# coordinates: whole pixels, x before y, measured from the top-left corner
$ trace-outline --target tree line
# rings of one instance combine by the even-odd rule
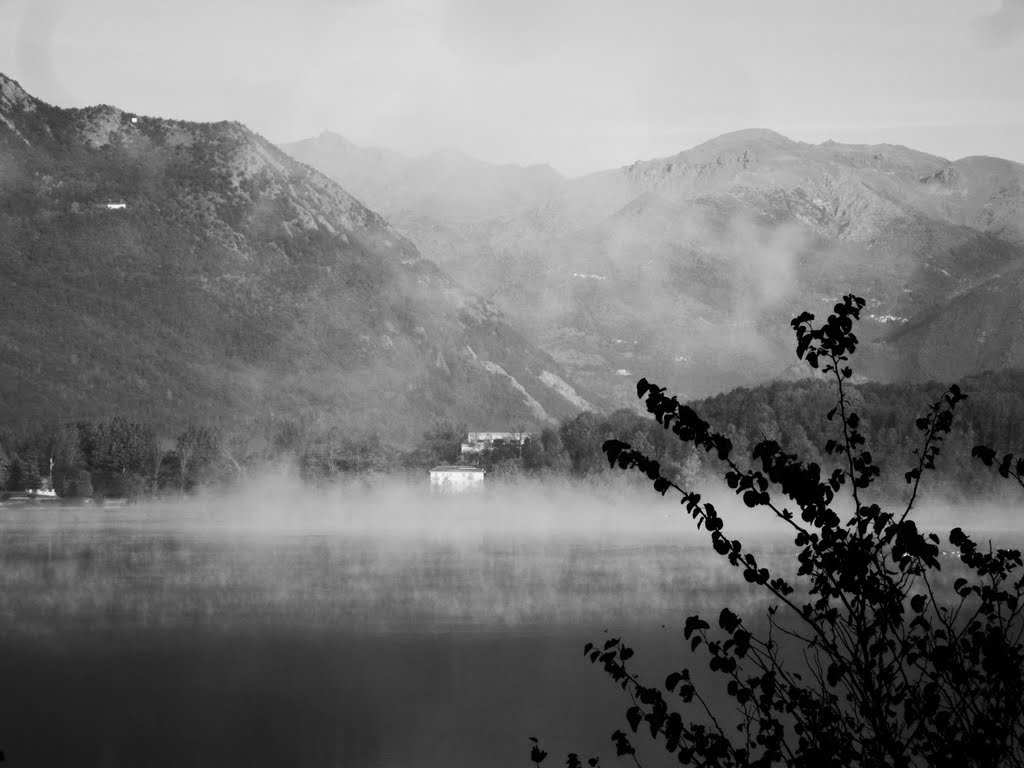
[[[200,487],[247,481],[272,463],[285,462],[297,466],[303,479],[313,484],[338,478],[422,472],[436,465],[460,462],[468,425],[441,420],[428,427],[411,446],[394,446],[375,433],[359,433],[309,417],[269,419],[231,430],[211,425],[190,425],[173,436],[159,436],[153,426],[123,416],[100,422],[83,421],[51,425],[17,433],[0,431],[0,492],[39,488],[52,475],[53,488],[60,497],[134,498],[190,493]],[[690,484],[712,469],[707,454],[679,441],[634,410],[622,409],[606,414],[584,412],[532,433],[524,443],[500,444],[466,459],[489,471],[492,477],[586,477],[611,471],[600,447],[609,438],[623,439]],[[832,394],[826,381],[812,378],[741,388],[690,403],[718,425],[740,451],[766,439],[777,440],[806,461],[823,462],[831,432],[815,415],[827,409]],[[966,378],[962,386],[977,395],[965,404],[938,460],[943,470],[931,488],[938,493],[967,496],[985,488],[985,477],[969,456],[972,445],[1024,445],[1024,371],[1005,371]],[[943,389],[938,384],[868,384],[849,386],[849,398],[874,436],[873,460],[883,470],[878,490],[899,492],[899,473],[884,470],[905,465],[916,447],[915,415]]]

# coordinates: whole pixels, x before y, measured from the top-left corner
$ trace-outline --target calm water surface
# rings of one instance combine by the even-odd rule
[[[0,741],[11,765],[52,766],[528,766],[529,736],[537,735],[559,765],[569,750],[614,760],[608,734],[623,724],[624,694],[581,655],[584,642],[603,639],[602,629],[624,637],[638,650],[637,668],[654,681],[691,661],[680,638],[683,618],[699,611],[713,617],[724,601],[755,616],[758,608],[741,576],[706,557],[706,547],[672,543],[672,537],[525,535],[480,531],[463,538],[299,529],[251,531],[240,525],[192,525],[131,510],[114,513],[47,511],[48,519],[0,510]],[[785,554],[776,551],[773,561],[784,566]]]

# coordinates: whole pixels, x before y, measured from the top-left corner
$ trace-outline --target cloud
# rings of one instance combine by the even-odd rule
[[[1001,49],[1016,44],[1024,35],[1024,0],[1002,0],[999,7],[995,12],[983,15],[978,21],[978,31],[984,45],[991,49]]]

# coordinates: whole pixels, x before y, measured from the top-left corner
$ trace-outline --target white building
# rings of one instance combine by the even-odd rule
[[[477,467],[453,465],[442,465],[430,469],[430,488],[432,493],[448,494],[482,490],[484,486],[484,479],[485,471]]]
[[[110,201],[105,204],[106,210],[123,210],[127,208],[127,204],[123,201]]]
[[[466,441],[461,446],[461,455],[475,454],[500,446],[517,446],[521,447],[530,435],[524,432],[469,432]]]

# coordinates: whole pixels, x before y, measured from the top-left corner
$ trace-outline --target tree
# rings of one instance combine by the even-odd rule
[[[8,471],[7,489],[13,491],[38,490],[42,485],[42,474],[39,467],[39,455],[35,450],[30,449],[22,453],[14,453],[10,458],[10,465]]]
[[[598,447],[602,433],[600,416],[586,410],[570,421],[565,422],[560,426],[559,434],[563,446],[570,459],[572,474],[583,475],[599,472],[603,469],[604,462]]]
[[[491,446],[481,451],[477,458],[478,465],[490,473],[498,470],[500,475],[507,476],[518,475],[523,463],[524,445],[517,439],[508,440],[500,439],[494,441]]]
[[[53,461],[53,475],[52,479],[54,490],[61,496],[81,496],[81,493],[71,493],[71,486],[78,490],[78,474],[84,470],[84,458],[81,448],[81,435],[79,429],[73,424],[62,424],[55,428],[51,437],[49,455]]]
[[[338,427],[333,427],[317,436],[307,450],[302,462],[303,474],[309,479],[331,479],[339,474],[356,475],[366,475],[387,470],[392,462],[391,452],[376,432],[353,434]]]
[[[185,491],[200,483],[206,476],[210,468],[220,454],[221,434],[215,429],[204,426],[190,425],[176,437],[176,455],[178,471],[179,493],[183,495]]]
[[[415,448],[407,457],[406,462],[409,466],[426,468],[440,464],[453,464],[459,460],[461,453],[461,445],[467,438],[467,428],[465,424],[448,421],[438,421],[433,424],[424,432]]]
[[[149,447],[149,454],[147,462],[147,477],[146,484],[150,494],[156,494],[160,488],[161,480],[161,475],[167,456],[166,452],[158,440],[154,439]]]
[[[544,427],[539,435],[531,435],[526,441],[522,450],[523,467],[527,472],[534,473],[554,472],[559,473],[568,470],[569,460],[562,443],[559,429],[551,427]]]
[[[0,491],[7,489],[10,475],[11,465],[11,460],[2,444],[0,444]]]
[[[61,492],[61,496],[71,498],[90,498],[93,494],[93,490],[90,473],[84,469],[80,469],[71,474],[65,476]]]
[[[724,712],[713,709],[688,667],[669,673],[662,686],[643,683],[630,661],[635,652],[617,637],[586,645],[584,652],[632,697],[625,718],[634,735],[641,727],[681,764],[715,766],[934,766],[1024,765],[1024,618],[1022,558],[1019,550],[979,547],[963,530],[954,527],[947,540],[959,557],[948,576],[942,572],[938,535],[921,533],[911,516],[925,472],[932,470],[958,406],[967,397],[953,384],[914,422],[920,438],[912,465],[903,475],[910,499],[893,513],[867,500],[878,473],[847,390],[852,370],[846,363],[858,344],[852,329],[865,300],[848,294],[820,327],[809,312],[793,319],[798,356],[833,379],[836,401],[826,417],[834,433],[825,446],[830,468],[787,452],[770,437],[752,446],[750,466],[740,461],[729,438],[717,432],[691,408],[644,379],[637,384],[637,393],[662,429],[718,459],[726,482],[750,508],[762,508],[795,538],[796,578],[771,573],[743,543],[726,535],[725,522],[713,505],[664,475],[660,464],[621,440],[607,440],[602,447],[612,466],[643,471],[659,494],[675,493],[717,553],[757,589],[766,590],[774,601],[767,613],[767,633],[755,634],[736,613],[723,606],[716,627],[696,614],[686,619],[683,634],[693,654],[700,649],[735,705],[738,730],[726,729]],[[978,445],[974,456],[1024,486],[1024,461]],[[638,759],[629,735],[621,729],[611,735],[618,754]],[[841,490],[848,492],[854,513],[845,521],[836,510]],[[530,757],[539,764],[545,755],[538,748]],[[569,755],[568,766],[581,765],[577,755]]]
[[[308,451],[320,424],[323,420],[320,414],[310,411],[298,414],[294,418],[284,417],[279,417],[275,419],[271,426],[270,446],[275,457],[289,456],[297,461],[301,461]]]
[[[149,426],[123,417],[115,417],[108,421],[97,425],[85,424],[81,426],[83,452],[92,475],[93,483],[98,494],[132,499],[138,496],[147,486],[146,478],[152,475],[152,462],[158,446],[154,432]]]

